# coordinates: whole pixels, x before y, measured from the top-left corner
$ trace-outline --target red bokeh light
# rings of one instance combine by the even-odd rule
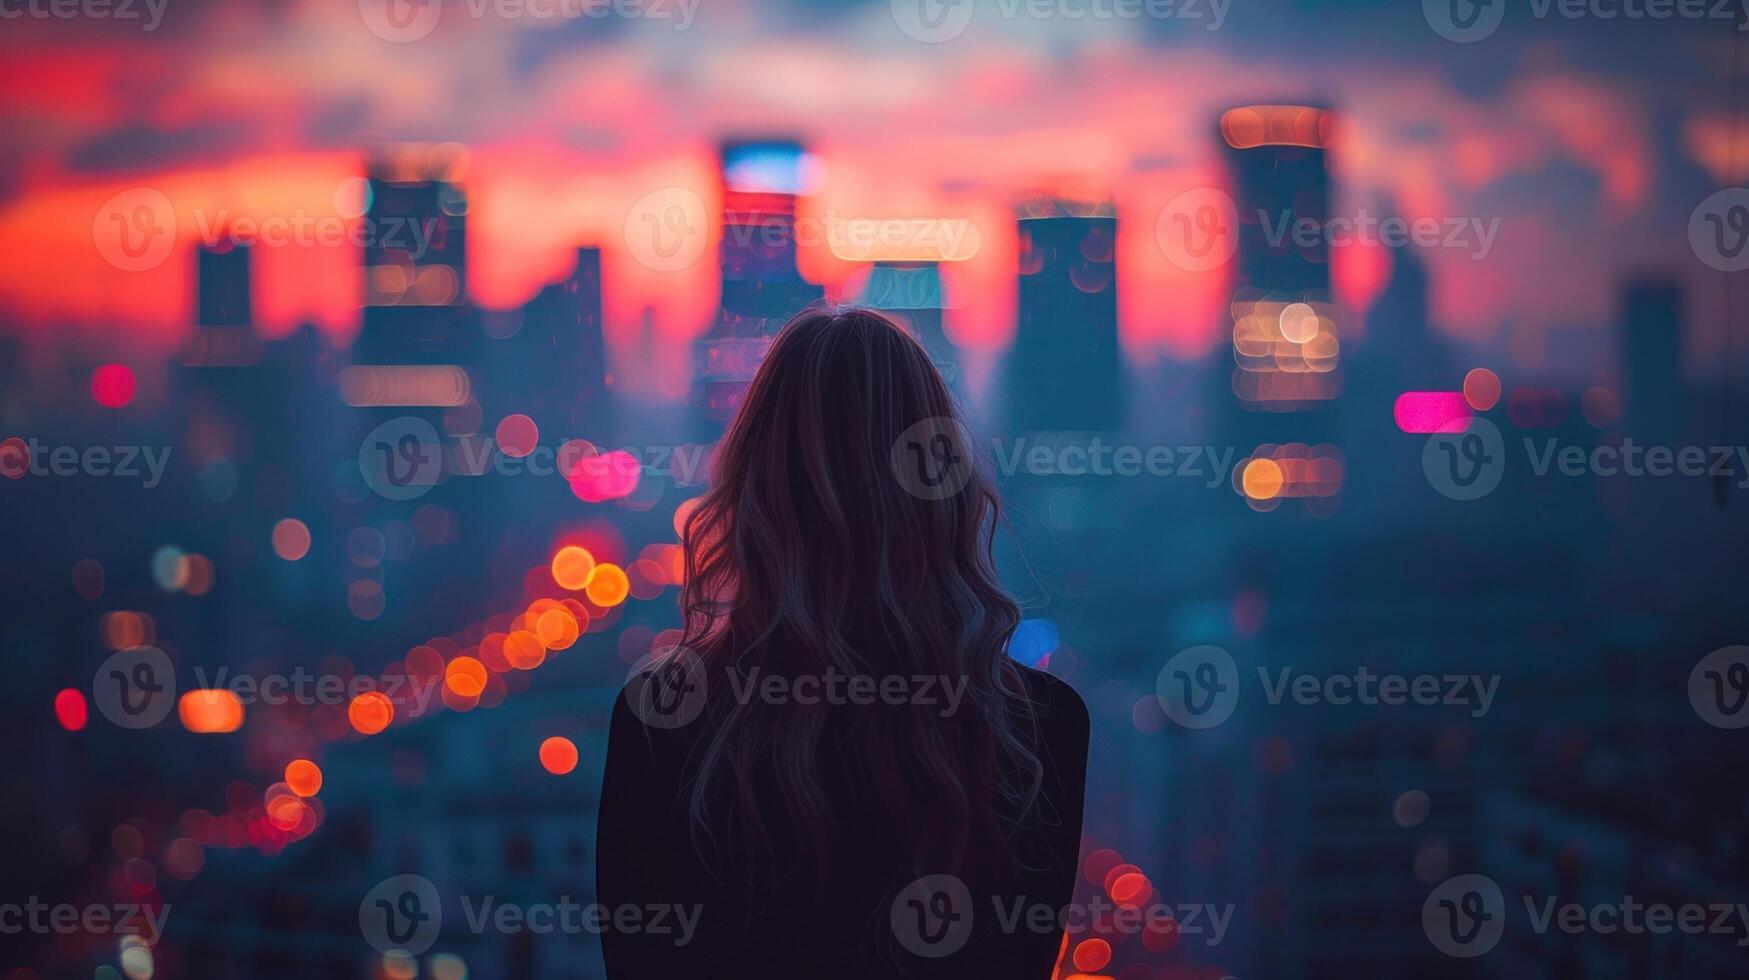
[[[91,393],[97,404],[106,408],[119,409],[131,403],[136,393],[136,382],[133,370],[125,365],[117,363],[100,365],[91,376]]]
[[[76,689],[68,688],[58,692],[54,699],[54,709],[57,720],[63,728],[69,731],[79,731],[84,729],[88,722],[88,708],[84,695]]]

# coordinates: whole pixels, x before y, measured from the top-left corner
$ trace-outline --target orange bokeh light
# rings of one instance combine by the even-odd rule
[[[287,786],[300,797],[309,797],[318,794],[323,782],[323,774],[319,767],[312,761],[305,759],[297,759],[288,764],[285,770],[284,779]]]
[[[1092,972],[1104,968],[1111,960],[1112,950],[1108,941],[1092,937],[1077,944],[1073,952],[1072,961],[1077,971]]]
[[[546,646],[541,637],[535,633],[525,629],[519,629],[509,634],[503,641],[502,646],[504,659],[510,667],[522,670],[528,670],[540,666],[544,661],[546,653]]]
[[[572,591],[581,591],[587,587],[596,566],[595,559],[587,549],[574,545],[561,548],[554,556],[551,563],[551,570],[554,581],[562,588]]]
[[[244,705],[234,692],[223,689],[204,689],[185,692],[178,701],[178,715],[184,727],[192,732],[204,734],[220,734],[236,731],[243,723],[245,715]]]
[[[544,647],[555,651],[568,648],[574,644],[580,632],[578,621],[567,608],[557,607],[546,611],[540,615],[535,624],[535,633]]]
[[[445,683],[455,694],[465,698],[478,697],[485,689],[487,677],[487,669],[481,661],[472,656],[460,656],[451,661],[446,668]]]
[[[629,592],[630,583],[626,572],[618,566],[610,563],[598,564],[585,591],[590,601],[603,608],[612,607],[624,602]]]
[[[576,768],[579,758],[578,750],[572,740],[554,735],[543,741],[539,749],[539,756],[541,764],[547,771],[555,775],[566,775]]]
[[[388,727],[394,716],[393,704],[386,695],[378,691],[367,691],[353,700],[348,708],[348,718],[354,729],[362,734],[371,735],[381,732]]]
[[[1285,480],[1281,466],[1275,460],[1266,458],[1255,458],[1245,465],[1242,476],[1242,484],[1245,495],[1255,500],[1265,500],[1272,499],[1280,493]]]

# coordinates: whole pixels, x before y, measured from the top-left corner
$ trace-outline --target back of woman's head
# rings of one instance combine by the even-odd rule
[[[947,387],[921,345],[891,320],[867,309],[802,312],[779,332],[713,456],[713,484],[686,523],[685,648],[701,656],[710,682],[692,801],[695,840],[719,854],[789,856],[824,873],[830,863],[827,842],[846,802],[833,786],[855,785],[900,841],[916,842],[910,858],[926,870],[999,866],[1013,825],[1036,801],[1041,771],[1024,684],[1005,651],[1020,614],[997,580],[990,555],[998,501],[977,465]]]

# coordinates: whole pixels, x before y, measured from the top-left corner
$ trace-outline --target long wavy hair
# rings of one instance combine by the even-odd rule
[[[982,876],[1013,868],[1014,838],[1025,814],[1038,804],[1043,768],[1037,754],[1037,723],[1021,675],[1005,651],[1021,614],[994,574],[992,549],[1000,502],[962,437],[949,446],[964,487],[946,495],[905,478],[906,438],[923,422],[929,452],[943,451],[936,439],[966,432],[948,388],[921,345],[894,321],[866,308],[803,311],[778,333],[713,456],[711,486],[685,523],[684,647],[702,658],[709,692],[691,799],[694,844],[748,873],[761,856],[803,864],[826,877],[832,826],[849,803],[822,778],[830,765],[859,789],[854,806],[876,808],[917,869]],[[957,712],[926,704],[836,705],[735,696],[728,671],[761,677],[814,675],[929,676],[965,685]]]

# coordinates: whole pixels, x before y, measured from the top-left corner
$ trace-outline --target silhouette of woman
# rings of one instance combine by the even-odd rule
[[[921,346],[894,322],[870,310],[800,313],[775,339],[713,458],[713,485],[684,523],[683,641],[634,673],[613,712],[598,823],[596,874],[607,973],[611,980],[711,978],[1049,977],[1061,951],[1061,914],[1071,897],[1078,861],[1089,722],[1081,699],[1062,681],[1013,662],[1005,652],[1020,612],[996,580],[991,554],[998,500],[977,467],[946,386]]]

